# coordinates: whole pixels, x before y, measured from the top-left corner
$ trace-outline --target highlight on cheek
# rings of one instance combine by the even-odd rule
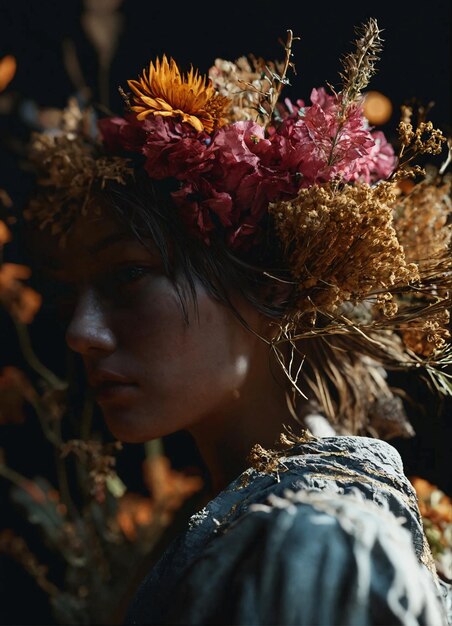
[[[238,377],[242,377],[245,376],[249,368],[249,361],[245,356],[241,355],[236,359],[235,366],[235,370]]]

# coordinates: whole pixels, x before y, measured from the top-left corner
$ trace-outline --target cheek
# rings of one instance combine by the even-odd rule
[[[215,301],[200,287],[197,293],[197,311],[189,305],[189,325],[185,323],[180,302],[173,286],[165,279],[159,279],[131,309],[134,315],[130,318],[126,310],[117,313],[115,323],[118,330],[118,347],[124,358],[139,371],[140,381],[150,403],[164,403],[167,409],[178,406],[178,410],[191,411],[194,404],[199,412],[211,410],[214,405],[233,396],[234,391],[241,386],[247,377],[253,341],[250,333],[243,328],[230,310]]]

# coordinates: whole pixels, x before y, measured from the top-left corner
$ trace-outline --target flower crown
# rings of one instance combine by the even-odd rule
[[[301,101],[269,102],[269,95],[279,92],[278,87],[287,82],[285,73],[290,64],[290,41],[288,41],[286,66],[280,75],[273,69],[259,67],[259,61],[252,67],[242,59],[242,70],[238,65],[218,60],[209,72],[209,79],[200,77],[193,69],[183,77],[173,59],[151,62],[138,81],[129,79],[128,111],[124,117],[114,117],[100,120],[99,127],[105,148],[113,154],[123,151],[142,154],[144,168],[152,179],[174,178],[180,181],[180,188],[171,195],[189,230],[209,243],[211,234],[220,229],[229,247],[237,249],[249,248],[260,241],[269,203],[295,197],[301,189],[333,182],[363,182],[369,184],[388,177],[394,170],[396,162],[394,152],[381,131],[371,130],[364,116],[362,102],[346,94],[328,94],[324,88],[312,89],[310,106]],[[372,45],[375,51],[378,47],[375,39]]]
[[[258,255],[270,232],[278,237],[299,296],[286,326],[282,325],[280,339],[292,341],[312,334],[348,336],[346,350],[359,344],[379,361],[399,367],[426,367],[440,388],[452,394],[451,375],[443,370],[452,364],[448,325],[452,274],[450,216],[450,183],[441,171],[429,176],[413,162],[419,155],[440,154],[446,138],[420,114],[415,125],[411,108],[403,107],[399,129],[399,150],[397,155],[381,131],[370,127],[364,113],[364,94],[383,46],[377,22],[371,19],[357,31],[356,48],[342,59],[341,89],[313,88],[309,103],[280,98],[290,71],[296,71],[292,59],[293,33],[288,31],[283,62],[269,62],[252,56],[231,62],[217,59],[206,77],[193,68],[183,75],[174,60],[165,56],[150,63],[137,80],[128,80],[129,91],[120,90],[126,105],[125,115],[95,119],[96,134],[92,137],[92,112],[81,112],[73,101],[64,113],[59,133],[35,135],[30,154],[40,174],[41,192],[32,199],[26,214],[63,236],[75,214],[89,210],[90,191],[111,181],[126,185],[138,167],[155,180],[171,178],[179,182],[171,198],[189,233],[209,245],[220,240],[239,256]],[[410,177],[420,179],[409,194],[402,191]],[[322,325],[316,325],[317,314],[322,313]]]

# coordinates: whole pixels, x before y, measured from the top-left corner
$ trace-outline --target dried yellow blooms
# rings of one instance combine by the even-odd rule
[[[373,187],[363,184],[358,186],[346,185],[340,188],[330,185],[320,186],[316,185],[302,190],[294,200],[283,201],[270,205],[270,213],[274,216],[276,228],[283,243],[292,273],[299,285],[300,307],[306,311],[317,309],[324,311],[333,311],[342,303],[348,301],[360,301],[373,294],[379,297],[380,304],[386,305],[385,314],[394,315],[397,309],[387,306],[392,297],[383,295],[395,285],[409,283],[419,279],[416,265],[407,263],[393,223],[393,213],[390,204],[393,199],[393,185],[382,183]]]
[[[424,119],[425,113],[422,109],[418,109],[417,114],[417,120],[415,124],[413,122],[413,108],[408,106],[403,105],[401,108],[401,119],[398,126],[399,143],[400,147],[398,157],[398,164],[391,176],[391,180],[398,180],[409,177],[414,177],[425,173],[422,167],[418,165],[412,165],[412,162],[421,155],[429,154],[434,155],[440,154],[444,146],[443,145],[447,140],[440,130],[434,128],[432,122]]]
[[[421,267],[430,266],[434,260],[438,260],[449,250],[452,240],[452,228],[449,222],[452,215],[452,200],[451,193],[452,181],[444,178],[437,179],[432,175],[413,187],[408,194],[402,194],[397,197],[394,206],[396,231],[399,239],[403,244],[407,260],[418,263]]]
[[[449,328],[450,320],[450,315],[449,311],[442,311],[428,318],[422,323],[416,323],[408,324],[406,328],[401,330],[401,336],[406,347],[417,355],[428,357],[432,355],[436,352],[444,349],[451,336]]]

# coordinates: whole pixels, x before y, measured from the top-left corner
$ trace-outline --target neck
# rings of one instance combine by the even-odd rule
[[[285,385],[280,381],[275,380],[269,372],[268,379],[255,386],[249,386],[235,392],[234,397],[226,408],[214,415],[210,415],[190,428],[190,432],[209,471],[214,496],[251,465],[248,460],[249,454],[254,445],[259,444],[265,448],[274,448],[285,424],[289,424],[292,419],[288,411],[285,393]]]

